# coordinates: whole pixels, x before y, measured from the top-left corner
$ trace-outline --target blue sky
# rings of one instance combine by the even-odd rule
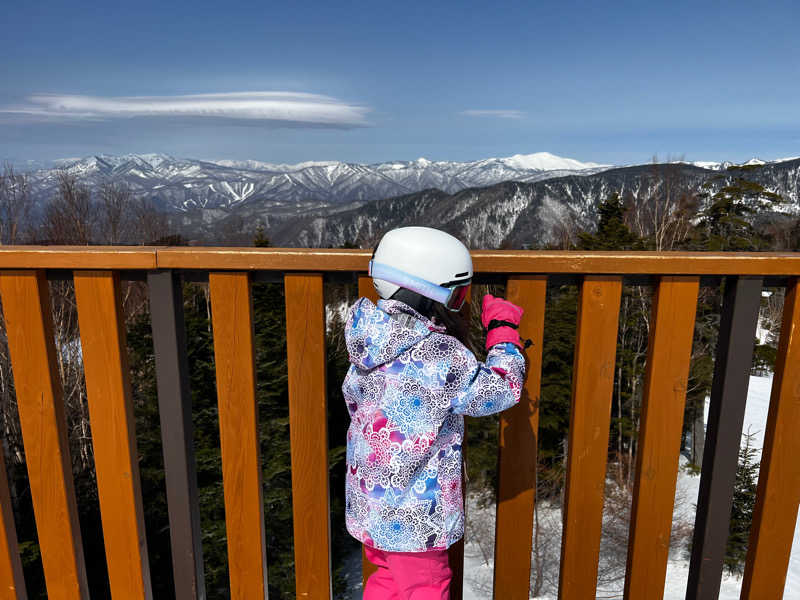
[[[468,2],[405,3],[369,2],[272,3],[141,0],[127,3],[15,1],[4,5],[0,69],[0,158],[43,160],[100,153],[163,152],[185,157],[296,162],[313,159],[370,162],[398,159],[464,160],[545,151],[586,161],[620,164],[649,161],[653,155],[692,160],[740,160],[800,155],[800,2],[598,2],[506,3]]]

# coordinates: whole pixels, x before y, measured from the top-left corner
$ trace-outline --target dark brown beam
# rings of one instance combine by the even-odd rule
[[[716,600],[719,594],[725,551],[729,530],[730,516],[742,431],[762,285],[761,278],[731,277],[726,280],[710,402],[699,493],[686,598],[690,600]]]
[[[148,274],[148,281],[160,419],[168,508],[175,592],[177,600],[196,600],[205,598],[203,563],[195,458],[194,453],[190,387],[183,305],[182,284],[180,277],[171,271],[156,271]]]

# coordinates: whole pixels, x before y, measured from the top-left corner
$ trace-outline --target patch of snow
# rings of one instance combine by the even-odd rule
[[[687,163],[701,168],[712,170],[717,170],[721,168],[722,163],[713,161],[695,161]],[[684,162],[683,160],[678,162]]]
[[[498,159],[503,163],[508,166],[519,169],[556,170],[581,170],[593,168],[611,166],[588,162],[584,163],[573,159],[560,157],[547,152],[539,152],[533,154],[523,155],[519,154],[506,158]]]
[[[750,376],[743,431],[752,435],[751,445],[759,450],[755,458],[759,461],[771,394],[772,375],[765,377]],[[485,557],[475,540],[466,539],[464,569],[465,577],[464,600],[482,600],[488,597],[485,587],[487,581],[492,581],[493,557]],[[689,552],[679,552],[668,561],[663,600],[685,600],[689,571]],[[676,503],[676,513],[683,511],[679,516],[693,523],[699,489],[700,477],[689,473],[686,469],[680,468],[676,488],[676,498],[683,496],[685,501]],[[795,526],[792,549],[783,596],[784,600],[800,598],[800,521]],[[721,582],[719,600],[739,600],[742,580],[724,572]],[[603,595],[604,598],[623,598],[621,590],[618,594]],[[539,596],[535,600],[556,600],[550,596]],[[481,510],[494,512],[494,507],[490,506]],[[681,457],[681,466],[686,465],[686,457]],[[559,510],[551,507],[547,510]]]

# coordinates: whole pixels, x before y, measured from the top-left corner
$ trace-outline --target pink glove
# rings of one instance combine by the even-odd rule
[[[484,328],[488,329],[486,344],[487,350],[499,343],[509,342],[523,348],[517,329],[512,326],[518,326],[524,312],[522,308],[502,298],[496,298],[488,294],[483,297],[481,320]],[[504,326],[503,322],[511,324]]]

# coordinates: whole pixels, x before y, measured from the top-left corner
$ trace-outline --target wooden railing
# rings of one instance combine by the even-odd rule
[[[212,307],[231,599],[266,598],[265,528],[259,465],[251,281],[281,279],[285,286],[297,598],[325,599],[331,597],[331,546],[329,528],[323,280],[329,272],[352,273],[364,294],[371,290],[365,275],[368,250],[8,247],[0,249],[0,289],[45,579],[49,598],[88,598],[87,582],[53,336],[48,277],[74,279],[110,589],[115,598],[152,598],[120,294],[121,278],[147,279],[150,296],[176,597],[204,598],[201,542],[191,429],[191,412],[181,290],[182,276],[208,280]],[[569,600],[595,597],[620,298],[624,279],[655,286],[641,419],[624,596],[633,600],[662,598],[664,585],[698,288],[701,282],[726,280],[687,598],[715,598],[719,588],[761,289],[764,284],[786,286],[785,307],[742,593],[744,599],[782,598],[800,495],[800,350],[799,254],[600,253],[477,251],[473,253],[477,281],[506,279],[508,298],[526,309],[520,332],[534,343],[527,351],[529,369],[522,403],[501,415],[494,593],[497,599],[528,598],[535,484],[539,391],[547,278],[568,276],[580,287],[566,481],[559,598]],[[0,543],[0,598],[25,597],[6,477],[0,470],[0,504],[3,528]],[[453,597],[462,595],[457,582]]]

